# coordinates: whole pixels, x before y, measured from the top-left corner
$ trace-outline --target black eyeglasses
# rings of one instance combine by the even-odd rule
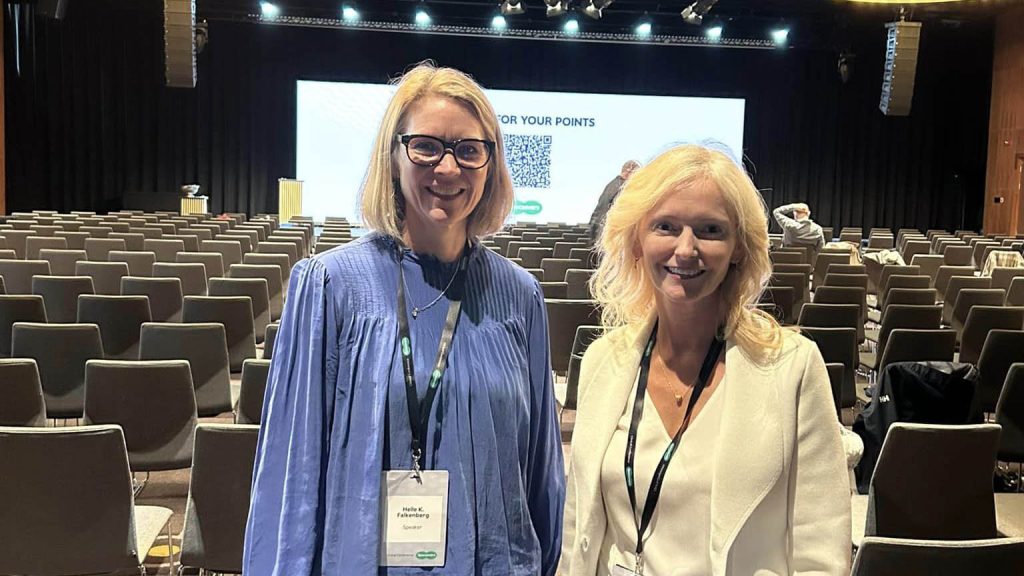
[[[439,138],[427,135],[413,134],[397,134],[397,140],[405,146],[408,158],[413,163],[421,166],[432,167],[438,165],[442,160],[445,154],[451,152],[454,160],[461,168],[473,170],[481,169],[488,164],[495,149],[495,142],[481,139],[463,139],[447,142]]]

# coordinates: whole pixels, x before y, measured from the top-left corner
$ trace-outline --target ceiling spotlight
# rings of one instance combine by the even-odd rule
[[[522,14],[526,11],[522,4],[521,0],[504,0],[500,6],[500,12],[504,15],[517,15]]]
[[[723,26],[719,25],[715,25],[706,29],[705,33],[707,38],[712,41],[716,42],[720,40],[723,30]]]
[[[708,14],[717,2],[717,0],[697,0],[682,10],[681,15],[682,19],[687,23],[693,25],[699,25],[703,22],[703,18]]]
[[[360,20],[360,14],[357,9],[348,5],[344,5],[342,11],[342,17],[345,22],[355,22]]]
[[[550,18],[560,16],[566,13],[572,0],[544,0],[546,7],[546,16]]]
[[[261,11],[264,18],[272,19],[277,17],[280,13],[280,9],[276,5],[265,1],[260,3]]]
[[[610,5],[615,0],[588,0],[587,6],[583,7],[583,13],[587,16],[594,19],[599,19],[603,16],[602,11]]]
[[[567,20],[563,26],[563,29],[566,33],[571,35],[579,33],[579,22],[574,18],[570,18],[572,19]]]
[[[650,21],[645,21],[640,22],[636,27],[635,32],[637,36],[646,37],[651,35],[652,31],[652,25]]]
[[[504,30],[507,26],[507,22],[505,17],[499,14],[493,17],[491,23],[491,27],[498,30]]]
[[[424,6],[419,6],[415,14],[415,23],[420,26],[428,26],[432,23],[432,19]]]
[[[774,43],[779,46],[784,45],[788,42],[788,37],[790,30],[784,27],[782,28],[778,28],[772,31],[771,34]]]

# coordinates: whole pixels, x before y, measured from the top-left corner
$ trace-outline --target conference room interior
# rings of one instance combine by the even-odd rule
[[[292,265],[346,245],[364,234],[356,200],[389,82],[424,59],[465,71],[488,90],[500,115],[505,133],[546,134],[523,124],[526,113],[564,124],[547,131],[573,146],[547,150],[543,177],[524,157],[510,157],[519,200],[504,230],[481,243],[533,273],[544,292],[563,450],[568,465],[581,356],[600,331],[600,312],[586,284],[598,262],[588,221],[603,187],[629,158],[645,162],[669,145],[702,136],[727,147],[749,174],[765,201],[774,269],[758,305],[816,342],[827,364],[838,418],[853,443],[869,438],[870,468],[851,461],[851,562],[857,575],[1024,573],[1024,108],[1024,1],[754,0],[537,0],[468,2],[453,0],[5,0],[0,36],[4,67],[0,97],[0,280],[0,573],[83,574],[120,556],[122,573],[238,573],[262,402]],[[819,252],[785,246],[771,209],[805,201],[829,243]],[[921,361],[949,374],[927,398],[900,369]],[[881,446],[895,410],[931,428],[902,427]],[[928,404],[913,409],[895,395],[901,391]],[[126,540],[138,550],[124,565]],[[884,386],[886,411],[872,394]],[[885,422],[880,437],[863,426]],[[82,435],[86,422],[107,425]],[[364,114],[362,93],[376,99]],[[374,122],[344,124],[362,115]]]

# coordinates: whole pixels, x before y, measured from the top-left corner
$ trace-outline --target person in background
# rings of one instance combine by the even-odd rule
[[[620,173],[607,184],[599,199],[596,207],[590,219],[589,225],[591,242],[596,243],[597,239],[600,235],[608,211],[614,202],[620,192],[623,185],[633,172],[640,167],[640,163],[634,160],[630,160],[623,164]]]
[[[597,247],[601,257],[591,285],[609,331],[587,349],[582,362],[566,502],[561,573],[566,576],[717,576],[809,574],[847,576],[850,569],[850,482],[830,384],[821,354],[812,341],[783,327],[755,306],[771,272],[765,204],[748,176],[726,154],[693,144],[668,150],[633,175],[610,211]]]
[[[821,226],[810,219],[810,209],[806,203],[793,203],[776,208],[773,212],[774,217],[783,231],[783,247],[804,246],[809,247],[816,253],[822,249],[826,241]]]
[[[362,220],[372,232],[348,244],[295,264],[268,380],[242,561],[246,576],[378,575],[411,574],[553,576],[558,565],[564,492],[564,470],[549,354],[547,317],[542,291],[532,275],[479,243],[480,238],[500,230],[513,205],[513,192],[497,117],[480,86],[462,72],[425,63],[403,75],[380,126],[362,194]]]

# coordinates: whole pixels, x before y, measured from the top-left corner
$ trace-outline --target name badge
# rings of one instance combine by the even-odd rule
[[[386,471],[382,475],[381,522],[381,549],[380,566],[411,566],[434,567],[444,566],[447,528],[448,471],[420,471],[418,480],[412,470]]]

